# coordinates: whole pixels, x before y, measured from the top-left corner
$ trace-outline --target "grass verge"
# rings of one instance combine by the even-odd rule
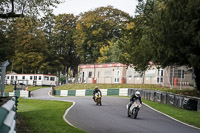
[[[168,115],[178,120],[183,122],[200,128],[200,112],[186,110],[174,107],[170,105],[162,104],[159,103],[146,100],[143,99],[143,102],[155,109]]]
[[[78,133],[85,132],[81,130],[73,127],[68,124],[63,120],[63,116],[67,108],[68,108],[73,104],[69,102],[55,101],[38,100],[24,99],[20,98],[19,101],[18,105],[17,118],[18,121],[17,126],[17,132],[20,133],[68,133]]]
[[[148,89],[160,91],[171,92],[171,93],[183,95],[190,96],[200,97],[200,91],[199,91],[196,89],[190,89],[192,88],[185,89],[179,90],[181,89],[175,89],[177,88],[172,89],[160,86],[160,85],[143,84],[66,84],[64,85],[58,86],[57,85],[56,90],[69,90],[86,89],[94,89],[96,85],[97,87],[98,85],[99,89],[108,89],[125,88],[133,88]]]
[[[13,92],[14,88],[14,85],[5,85],[4,93],[5,92]],[[41,86],[27,86],[29,87],[29,91],[33,91],[41,88],[47,88],[49,87]]]

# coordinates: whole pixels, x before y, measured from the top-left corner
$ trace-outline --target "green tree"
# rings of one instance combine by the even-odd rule
[[[192,67],[194,71],[196,77],[195,79],[198,90],[200,90],[200,51],[199,53],[200,45],[200,17],[199,19],[200,13],[200,1],[196,0],[190,1],[192,0],[163,0],[163,6],[156,15],[152,28],[152,34],[151,32],[153,48],[157,47],[157,53],[158,54],[154,55],[153,61],[160,64],[164,67],[170,65],[176,65],[180,66],[182,65]]]
[[[0,62],[2,62],[6,60],[9,60],[13,53],[12,43],[9,43],[9,39],[7,35],[8,33],[7,28],[9,24],[10,23],[4,20],[0,20]]]
[[[55,18],[56,16],[50,12],[51,13],[49,13],[42,18],[41,17],[42,26],[42,30],[44,31],[47,42],[48,47],[48,51],[49,51],[47,55],[46,54],[47,58],[46,62],[48,62],[48,72],[52,74],[56,74],[59,71],[57,61],[58,63],[57,58],[57,56],[55,50],[56,52],[54,45],[54,40],[55,40],[53,35],[53,31],[55,23]]]
[[[55,26],[53,31],[54,45],[54,54],[57,56],[56,59],[57,66],[59,66],[59,69],[63,74],[68,73],[69,68],[76,70],[78,65],[78,57],[75,50],[75,46],[73,36],[76,28],[76,24],[78,17],[76,17],[72,14],[61,14],[55,17]]]
[[[126,13],[124,12],[109,6],[107,7],[102,7],[98,8],[93,11],[89,11],[83,14],[82,13],[79,20],[77,23],[76,31],[76,35],[74,36],[75,40],[76,47],[82,63],[96,63],[99,57],[101,57],[100,49],[109,45],[109,41],[114,40],[116,40],[123,36],[122,31],[123,28],[127,26],[126,24],[128,20],[129,22],[130,16]]]
[[[200,32],[199,28],[200,22],[199,15],[200,17],[200,1],[180,0],[140,0],[136,10],[137,14],[134,20],[135,25],[131,32],[127,32],[126,36],[127,38],[123,38],[121,47],[123,52],[123,61],[127,63],[131,63],[135,65],[139,70],[145,70],[149,66],[149,61],[153,61],[154,64],[163,67],[174,65],[179,66],[183,65],[188,67],[193,68],[196,78],[195,79],[197,87],[200,91],[200,55],[199,51],[200,47]],[[126,43],[126,47],[122,47]]]
[[[48,62],[44,62],[46,61],[46,53],[48,52],[46,39],[44,35],[44,32],[39,28],[41,27],[40,23],[37,19],[26,17],[22,18],[20,18],[15,21],[10,27],[11,30],[9,36],[14,37],[13,41],[14,45],[13,50],[14,48],[14,55],[12,58],[14,61],[14,70],[19,73],[45,73],[48,65]]]

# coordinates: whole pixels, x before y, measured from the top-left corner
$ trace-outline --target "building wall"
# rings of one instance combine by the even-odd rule
[[[146,72],[145,70],[145,75],[142,75],[135,70],[134,67],[127,66],[119,63],[111,63],[109,64],[86,65],[80,65],[80,73],[79,82],[82,83],[94,83],[94,79],[96,84],[97,83],[101,83],[110,84],[116,83],[137,84],[159,84],[163,86],[181,86],[179,85],[185,86],[194,85],[194,79],[193,79],[191,71],[187,71],[190,70],[186,67],[167,67],[163,69],[161,68],[159,69],[155,66],[151,66]],[[182,69],[182,79],[180,73]],[[175,85],[175,78],[177,79]],[[84,72],[84,77],[83,75]]]

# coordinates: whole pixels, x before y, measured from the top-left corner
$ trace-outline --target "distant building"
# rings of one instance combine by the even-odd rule
[[[57,79],[56,75],[39,74],[17,74],[13,73],[15,74],[7,74],[6,76],[5,83],[8,84],[15,84],[15,82],[18,84],[22,83],[20,84],[30,85],[45,86],[52,86],[50,85],[54,86],[57,85],[58,81],[58,77]]]
[[[112,84],[116,83],[123,84],[159,84],[165,86],[189,86],[189,85],[193,86],[194,84],[194,77],[187,67],[167,67],[163,69],[158,69],[157,67],[153,66],[148,69],[142,76],[142,74],[137,72],[134,68],[120,63],[110,63],[106,64],[83,64],[79,65],[79,82],[82,83],[93,83]]]

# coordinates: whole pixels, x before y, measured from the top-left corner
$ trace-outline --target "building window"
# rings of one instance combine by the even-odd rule
[[[32,76],[30,76],[30,80],[32,80]]]
[[[131,70],[127,70],[127,77],[130,78],[132,77],[132,71]]]
[[[147,70],[145,73],[145,77],[155,77],[155,72],[156,74],[155,70]],[[163,71],[161,71],[162,76],[163,75]]]
[[[39,80],[41,80],[41,76],[39,76]]]
[[[184,70],[178,70],[178,78],[184,78]]]
[[[16,79],[19,77],[15,76],[15,80]]]
[[[105,71],[104,75],[105,73],[105,78],[107,78],[111,77],[111,70],[109,70]]]
[[[9,79],[9,76],[7,76],[7,79]]]
[[[88,74],[88,78],[92,78],[92,72],[89,72]]]
[[[22,79],[25,79],[25,76],[23,76]]]
[[[52,81],[55,81],[55,77],[50,77],[51,82]]]
[[[11,76],[11,79],[14,79],[14,76]]]
[[[142,77],[142,73],[140,73],[136,71],[134,73],[134,77]]]
[[[34,76],[34,80],[37,80],[37,76]]]

